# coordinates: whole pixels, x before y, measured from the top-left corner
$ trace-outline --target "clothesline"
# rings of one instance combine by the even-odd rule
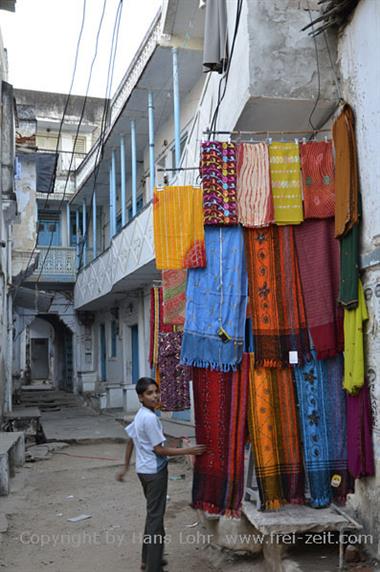
[[[204,135],[216,134],[233,135],[267,135],[272,134],[283,135],[306,134],[313,134],[325,132],[331,132],[331,128],[324,128],[326,129],[303,130],[280,131],[272,130],[255,131],[237,130],[233,131],[209,130],[203,131]]]

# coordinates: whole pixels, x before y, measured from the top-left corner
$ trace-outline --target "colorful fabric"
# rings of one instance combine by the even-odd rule
[[[192,496],[192,504],[193,508],[216,514],[224,514],[228,516],[239,516],[240,508],[244,485],[244,449],[246,433],[247,398],[249,370],[249,355],[243,354],[241,369],[233,373],[222,373],[193,367],[194,410],[195,414],[195,429],[197,442],[207,446],[206,452],[195,459]]]
[[[205,225],[234,225],[238,224],[237,209],[236,186],[236,147],[234,143],[212,141],[202,142],[201,151],[201,157],[200,170],[202,179],[204,214],[204,221]]]
[[[343,386],[349,394],[356,394],[364,384],[365,369],[364,352],[363,324],[368,318],[368,313],[361,281],[359,279],[358,286],[358,308],[351,310],[344,309],[344,379]]]
[[[257,365],[261,367],[281,367],[289,364],[289,351],[297,351],[299,364],[309,355],[309,339],[294,240],[294,228],[290,226],[282,227],[273,226],[262,229],[245,229],[245,239],[249,285],[249,296],[254,338],[255,358]]]
[[[164,324],[183,325],[185,320],[186,292],[186,284],[187,274],[186,270],[167,270],[162,272],[163,302],[163,320]]]
[[[326,360],[316,360],[314,353],[314,358],[303,366],[294,368],[298,399],[305,465],[308,477],[311,498],[310,502],[311,506],[318,508],[326,507],[334,500],[341,503],[345,502],[346,496],[352,489],[352,480],[348,474],[346,428],[346,416],[345,395],[342,389],[343,365],[342,355]]]
[[[335,219],[335,234],[337,238],[344,236],[358,221],[358,207],[359,179],[358,162],[355,131],[355,120],[353,111],[349,105],[345,104],[340,114],[334,123],[333,128],[333,137],[335,152],[335,178],[336,196]]]
[[[270,176],[268,147],[265,143],[249,144],[238,144],[237,151],[237,192],[238,220],[243,226],[250,227],[258,227],[267,226],[274,222],[274,211]]]
[[[159,333],[162,332],[172,332],[174,327],[163,323],[162,288],[158,287],[154,287],[151,289],[150,300],[150,339],[149,362],[152,369],[156,367],[158,363],[158,355]]]
[[[157,270],[169,270],[204,267],[206,263],[204,243],[203,209],[202,205],[203,197],[202,190],[191,186],[168,186],[161,190],[155,189],[154,194],[153,206],[154,240]]]
[[[303,294],[308,327],[316,350],[318,359],[325,359],[333,356],[343,351],[343,312],[337,303],[339,284],[339,241],[335,239],[334,226],[334,218],[319,220],[310,220],[295,228],[295,239]]]
[[[186,297],[186,316],[181,355],[181,364],[223,371],[235,370],[242,359],[247,300],[247,278],[244,254],[243,232],[240,226],[228,228],[222,227],[207,227],[205,233],[206,248],[208,264],[206,269],[190,270],[188,274]]]
[[[248,419],[251,443],[255,462],[255,470],[262,508],[271,510],[280,508],[283,503],[304,504],[304,476],[296,406],[295,391],[290,368],[277,369],[259,368],[253,368],[253,357],[251,353],[251,364],[249,386],[249,400]]]
[[[335,183],[334,162],[331,141],[312,141],[300,145],[301,172],[302,174],[303,187],[304,209],[305,219],[314,218],[326,218],[333,217],[335,213]]]
[[[348,454],[348,468],[351,475],[355,478],[360,478],[375,475],[375,466],[372,436],[372,415],[369,389],[366,382],[357,395],[353,396],[347,395],[347,432]]]
[[[181,411],[190,408],[189,382],[192,376],[191,368],[180,365],[180,355],[182,339],[182,332],[174,332],[170,333],[159,333],[158,364],[160,380],[160,395],[161,409],[164,411]]]
[[[280,225],[297,224],[303,222],[303,214],[300,163],[298,143],[280,142],[270,144],[269,148],[271,180],[274,208],[275,222]]]

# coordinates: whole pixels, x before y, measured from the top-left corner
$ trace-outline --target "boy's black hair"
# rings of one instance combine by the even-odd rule
[[[137,394],[141,395],[148,389],[149,385],[153,384],[154,385],[158,388],[159,387],[157,383],[154,379],[147,377],[142,377],[137,381],[135,389]]]

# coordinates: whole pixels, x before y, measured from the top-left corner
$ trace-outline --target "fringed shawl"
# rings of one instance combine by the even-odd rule
[[[274,222],[274,214],[269,165],[269,154],[268,147],[265,143],[251,144],[242,143],[238,145],[237,150],[238,161],[237,162],[237,173],[238,177],[237,182],[238,218],[240,223],[244,226],[249,227],[258,227],[267,226]]]
[[[309,220],[294,229],[296,246],[303,294],[308,327],[316,350],[318,359],[324,359],[334,356],[343,351],[343,312],[337,303],[339,284],[339,242],[334,235],[334,218],[319,220]]]
[[[161,332],[173,332],[173,325],[164,324],[163,319],[162,294],[162,288],[158,287],[152,287],[150,295],[150,337],[149,360],[150,366],[152,369],[156,367],[158,362],[158,356],[159,334]]]
[[[208,264],[206,269],[190,270],[188,274],[186,297],[186,317],[181,356],[181,364],[223,371],[235,370],[242,359],[247,300],[247,278],[244,254],[243,233],[241,228],[237,226],[232,228],[218,227],[206,227],[205,235]]]
[[[201,189],[190,186],[168,186],[161,190],[155,188],[153,203],[154,240],[157,270],[168,270],[204,267],[206,263],[204,244],[204,234],[202,202],[203,198]]]
[[[332,141],[314,141],[300,144],[300,155],[302,171],[304,209],[305,219],[316,218],[326,218],[333,217],[335,212],[335,184],[334,161],[332,151]]]
[[[162,272],[163,305],[163,321],[165,324],[180,325],[184,325],[185,317],[186,295],[186,282],[187,274],[186,270],[167,270]]]
[[[352,492],[352,480],[348,474],[347,455],[345,394],[342,388],[343,366],[342,355],[326,360],[319,360],[313,359],[302,367],[295,367],[294,372],[296,381],[303,442],[304,458],[310,488],[311,502],[312,507],[320,508],[328,506],[334,500],[340,503],[345,503],[347,493]]]
[[[372,439],[372,414],[369,388],[366,382],[357,395],[353,396],[347,395],[347,431],[348,453],[348,468],[351,475],[355,478],[367,477],[375,475],[375,468],[374,453]]]
[[[159,333],[158,364],[160,383],[160,395],[161,409],[165,411],[180,411],[190,408],[190,401],[189,384],[192,374],[191,368],[180,365],[180,356],[182,337],[182,332],[174,332],[170,333]]]
[[[252,449],[255,461],[255,468],[261,503],[264,509],[278,509],[283,504],[287,503],[304,504],[304,476],[296,406],[295,391],[290,368],[276,369],[261,368],[255,369],[253,365],[253,357],[251,353],[251,366],[249,386],[249,403],[248,418]]]
[[[193,367],[194,406],[196,439],[198,443],[207,445],[207,451],[202,455],[196,457],[194,471],[192,497],[192,504],[193,508],[216,514],[223,514],[227,516],[239,516],[244,484],[244,449],[246,433],[246,421],[249,368],[249,356],[245,353],[242,360],[241,369],[235,372],[223,373]]]
[[[303,212],[299,148],[298,144],[286,142],[271,143],[269,147],[271,180],[275,218],[275,222],[280,225],[295,224],[300,224],[303,220]]]
[[[309,355],[309,340],[298,266],[294,241],[294,228],[290,226],[282,227],[273,226],[262,229],[245,229],[245,239],[249,285],[249,296],[251,311],[256,365],[266,367],[281,367],[289,364],[289,351],[297,351],[299,364],[303,361],[304,357]]]

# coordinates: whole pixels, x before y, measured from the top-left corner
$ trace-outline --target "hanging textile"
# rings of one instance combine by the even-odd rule
[[[358,221],[358,204],[359,182],[358,162],[355,131],[355,120],[352,108],[347,104],[345,104],[340,114],[333,124],[333,137],[335,152],[335,179],[336,195],[335,218],[335,234],[337,238],[344,236]]]
[[[355,395],[364,384],[365,369],[364,352],[363,324],[368,318],[368,313],[361,281],[359,279],[358,286],[359,299],[357,308],[352,310],[344,309],[344,381],[343,386],[349,394]]]
[[[186,290],[186,282],[187,274],[186,270],[167,270],[162,272],[163,304],[163,322],[166,324],[179,325],[183,325],[185,320]]]
[[[270,177],[269,162],[269,154],[268,147],[265,143],[249,144],[238,144],[237,151],[237,190],[238,220],[243,226],[250,227],[258,227],[267,226],[274,222],[274,211]]]
[[[317,359],[325,359],[333,356],[343,351],[343,312],[337,303],[339,284],[339,241],[335,239],[334,226],[334,218],[319,220],[309,220],[294,229],[299,268],[308,326],[317,355]]]
[[[297,224],[303,222],[303,215],[302,198],[299,147],[296,143],[277,142],[269,145],[270,166],[271,180],[273,198],[275,222],[280,225]]]
[[[174,332],[170,333],[159,333],[158,356],[158,365],[160,381],[160,395],[161,409],[164,411],[181,411],[190,408],[189,382],[192,376],[191,368],[180,365],[180,356],[182,337],[182,332]]]
[[[359,224],[355,224],[340,240],[340,263],[341,269],[339,295],[338,300],[341,305],[348,309],[356,308],[358,304],[359,261],[359,233],[360,229]]]
[[[186,316],[181,355],[181,364],[224,371],[235,370],[242,359],[247,300],[247,278],[244,254],[243,233],[240,226],[230,228],[220,227],[206,227],[205,234],[206,249],[208,264],[205,269],[191,270],[188,273],[186,296]]]
[[[236,184],[236,147],[234,143],[211,141],[201,143],[201,156],[200,171],[202,179],[204,214],[204,221],[205,225],[234,225],[238,224],[237,211]]]
[[[334,162],[331,141],[315,141],[305,143],[300,145],[300,150],[301,168],[303,187],[304,209],[305,219],[314,218],[326,218],[333,217],[335,213],[335,185]]]
[[[346,412],[345,395],[342,388],[343,362],[341,355],[327,360],[317,360],[313,351],[314,358],[303,366],[294,368],[297,389],[305,465],[309,481],[311,500],[311,506],[318,508],[328,506],[334,500],[340,503],[345,502],[347,493],[352,492],[352,480],[348,474],[347,455],[346,422]]]
[[[152,369],[156,367],[158,363],[158,355],[159,333],[162,332],[173,332],[173,326],[166,324],[164,324],[163,319],[162,296],[162,287],[152,287],[150,295],[150,339],[149,360],[150,366]]]
[[[227,16],[225,0],[206,0],[206,7],[204,37],[203,54],[203,61],[204,71],[208,72],[216,71],[221,74],[226,68],[228,55]]]
[[[287,503],[304,504],[304,476],[298,426],[295,393],[290,368],[277,369],[259,368],[253,368],[253,355],[251,354],[251,362],[249,386],[249,400],[248,419],[252,450],[254,456],[256,476],[261,502],[264,509],[278,509],[283,504]]]
[[[160,190],[154,189],[153,212],[155,253],[156,257],[156,267],[160,270],[204,267],[206,263],[204,244],[204,233],[202,199],[202,190],[191,186],[169,186]]]
[[[375,465],[372,438],[372,415],[369,389],[366,382],[357,395],[353,396],[347,395],[347,431],[348,453],[348,468],[351,475],[355,478],[367,477],[375,475]]]
[[[193,508],[216,514],[224,514],[228,516],[238,516],[244,487],[244,451],[246,432],[247,398],[249,370],[249,355],[243,354],[241,369],[235,372],[223,373],[193,367],[193,379],[196,442],[207,445],[206,453],[196,457],[194,469],[192,497],[192,504]]]
[[[289,364],[289,351],[297,351],[299,364],[310,353],[309,339],[294,240],[294,228],[290,226],[282,227],[272,226],[264,229],[245,229],[245,239],[249,285],[249,296],[254,338],[255,355],[256,365],[266,367],[281,367]]]

